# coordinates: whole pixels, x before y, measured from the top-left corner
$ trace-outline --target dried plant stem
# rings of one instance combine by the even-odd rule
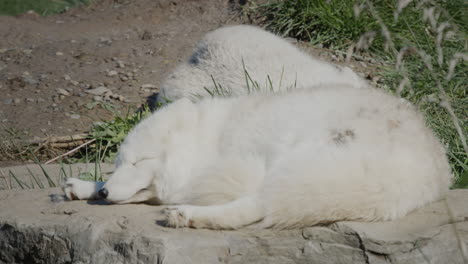
[[[76,134],[78,135],[62,136],[56,136],[44,138],[35,139],[31,140],[17,141],[22,145],[26,146],[33,145],[38,145],[43,146],[48,145],[52,146],[56,145],[59,146],[64,143],[68,143],[72,144],[76,142],[84,141],[89,138],[87,134]]]
[[[86,134],[76,134],[78,135],[63,136],[59,136],[43,138],[25,141],[24,143],[29,145],[33,144],[38,145],[42,144],[43,145],[49,145],[53,146],[58,144],[59,145],[65,143],[70,143],[82,141],[86,140],[89,136]]]
[[[61,158],[69,155],[75,152],[81,148],[88,145],[88,144],[92,143],[97,140],[96,139],[92,139],[88,141],[69,151],[50,160],[44,163],[47,164],[48,164],[57,160]]]

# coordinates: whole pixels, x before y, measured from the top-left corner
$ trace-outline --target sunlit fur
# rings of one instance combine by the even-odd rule
[[[250,225],[257,228],[287,228],[308,226],[343,220],[371,221],[396,219],[419,207],[443,197],[451,183],[451,175],[444,148],[426,126],[423,118],[410,103],[375,89],[352,89],[340,84],[274,94],[261,94],[223,99],[206,99],[196,103],[182,99],[158,111],[138,125],[128,136],[121,148],[116,172],[104,186],[109,192],[108,201],[119,203],[149,200],[165,205],[174,205],[166,210],[168,226],[221,229],[235,229]]]
[[[221,28],[209,33],[200,40],[190,58],[178,66],[163,83],[158,97],[160,101],[167,99],[173,101],[182,97],[205,96],[209,94],[204,88],[211,91],[215,90],[215,83],[227,92],[235,95],[244,94],[254,91],[258,88],[262,90],[271,90],[280,91],[295,88],[311,88],[315,85],[328,84],[345,84],[356,87],[366,86],[368,84],[350,69],[346,67],[339,67],[312,57],[300,50],[284,39],[255,26],[240,25]],[[252,82],[258,82],[257,86]]]

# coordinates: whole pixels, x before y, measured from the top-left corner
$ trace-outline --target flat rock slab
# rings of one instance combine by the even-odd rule
[[[178,263],[341,263],[345,264],[354,263],[465,263],[463,248],[467,248],[468,238],[468,190],[452,190],[446,200],[440,201],[418,210],[399,221],[373,223],[341,222],[325,226],[319,226],[302,229],[280,231],[244,229],[236,231],[221,231],[165,228],[162,224],[163,216],[160,207],[139,204],[125,205],[106,205],[102,203],[82,201],[63,201],[61,192],[58,188],[24,191],[0,191],[0,263]]]
[[[47,179],[46,174],[47,174],[53,183],[58,186],[62,183],[64,178],[69,177],[74,177],[78,178],[81,174],[82,177],[91,177],[95,174],[100,175],[105,179],[107,179],[116,166],[114,164],[102,163],[97,164],[93,163],[77,163],[73,164],[52,164],[42,165],[32,164],[16,166],[4,167],[0,168],[0,190],[21,189],[20,183],[26,189],[35,188],[39,188],[39,184],[46,187],[52,187]]]

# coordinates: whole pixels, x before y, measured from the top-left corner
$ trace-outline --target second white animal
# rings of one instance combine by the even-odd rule
[[[283,91],[291,89],[312,88],[322,85],[339,84],[344,84],[355,87],[367,86],[367,82],[362,79],[348,67],[340,67],[324,61],[319,60],[303,52],[282,38],[254,26],[240,25],[221,28],[209,33],[200,40],[190,58],[175,69],[162,84],[158,100],[162,101],[167,100],[173,101],[184,97],[190,98],[209,95],[205,88],[213,92],[217,87],[230,94],[237,95],[251,93],[259,89],[263,91],[273,90],[278,91]]]

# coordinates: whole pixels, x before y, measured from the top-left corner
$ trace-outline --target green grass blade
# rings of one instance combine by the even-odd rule
[[[32,179],[34,179],[34,180],[40,189],[43,189],[44,187],[43,183],[38,179],[37,178],[29,168],[30,167],[26,167]]]
[[[18,179],[14,173],[10,170],[9,169],[9,174],[17,183],[20,187],[22,189],[27,189],[25,188],[29,189],[29,186],[23,182]]]

